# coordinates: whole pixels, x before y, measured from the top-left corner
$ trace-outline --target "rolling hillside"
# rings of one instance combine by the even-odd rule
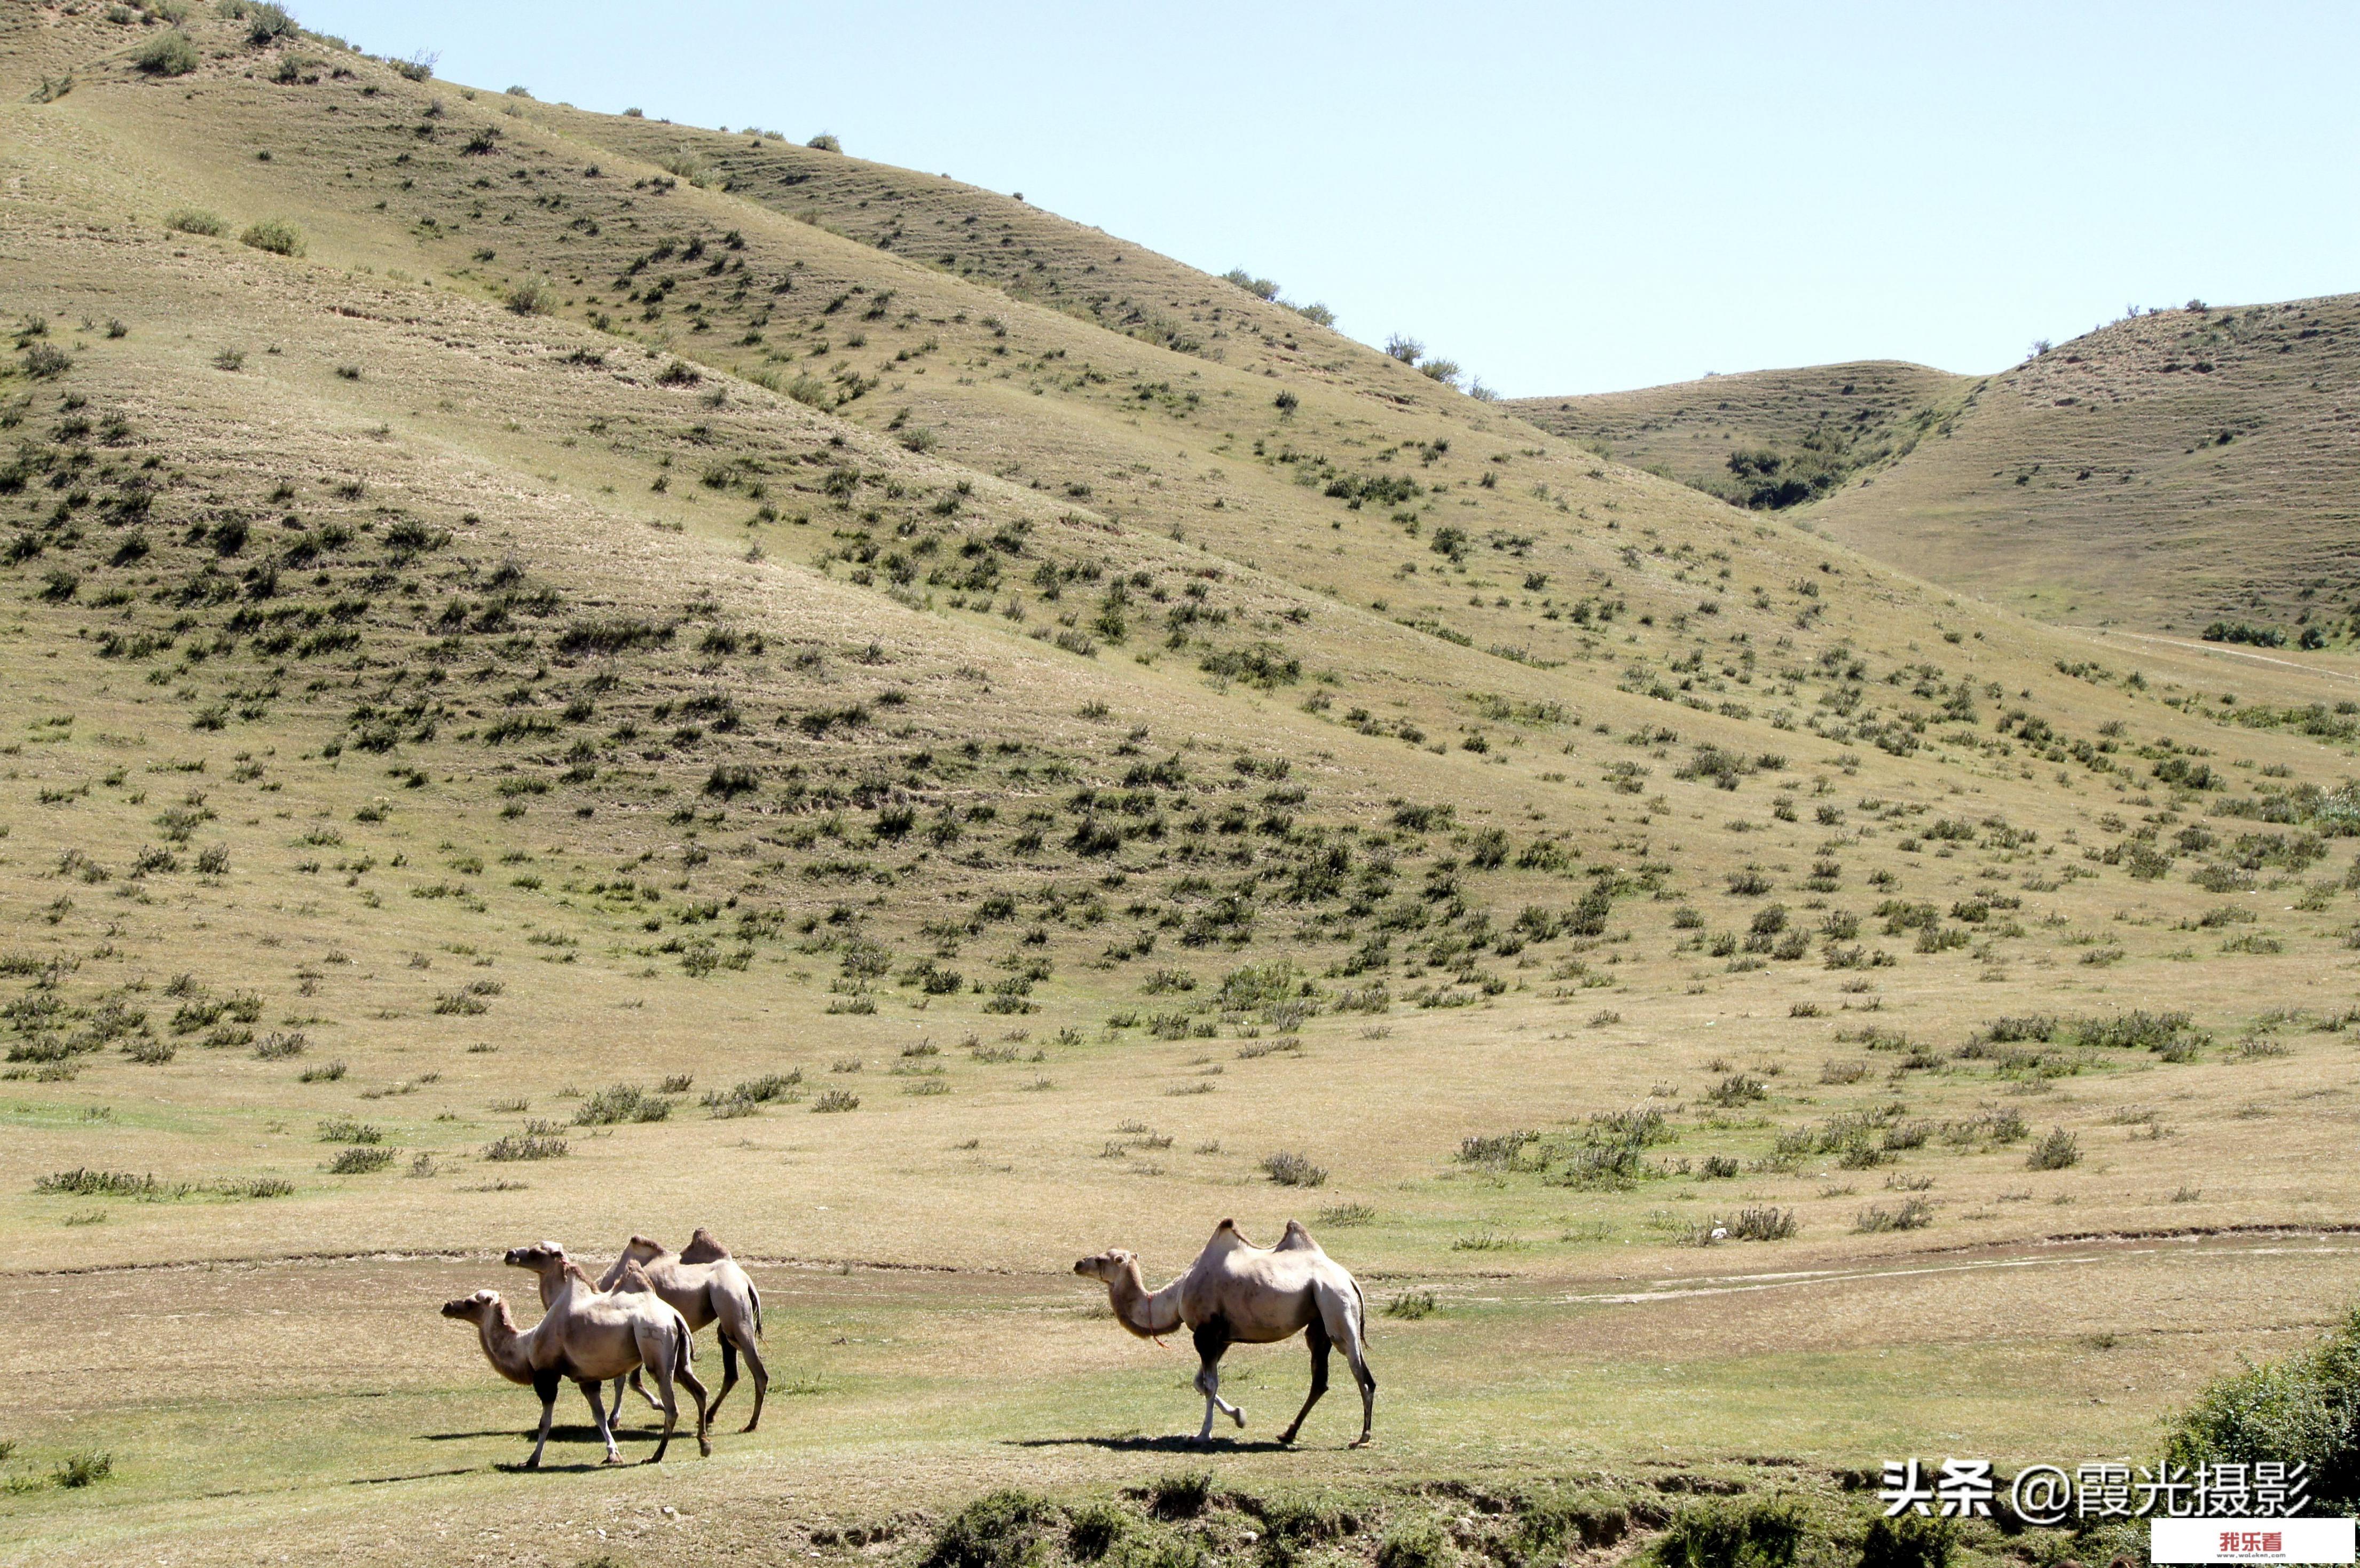
[[[2278,304],[2162,310],[2127,318],[1990,377],[1951,377],[1909,365],[1842,365],[1728,376],[1646,391],[1511,404],[1534,422],[1743,506],[1786,509],[1792,519],[1907,570],[2042,619],[2194,637],[2219,622],[2264,642],[2347,648],[2360,593],[2360,295]]]
[[[1907,454],[1925,435],[1950,419],[1972,385],[1972,380],[1899,361],[1862,363],[1728,375],[1639,390],[1574,397],[1513,399],[1504,405],[1543,428],[1595,452],[1752,509],[1780,510],[1821,498],[1858,474]]]
[[[24,1412],[0,1433],[0,1561],[300,1559],[331,1530],[349,1561],[571,1561],[660,1530],[667,1562],[867,1561],[996,1486],[1124,1497],[1164,1471],[1190,1369],[1115,1333],[1068,1267],[1113,1242],[1175,1268],[1225,1214],[1259,1237],[1310,1221],[1368,1287],[1387,1400],[1361,1480],[1409,1500],[1576,1466],[1641,1496],[1735,1488],[1771,1450],[1844,1508],[1840,1475],[1941,1425],[1997,1454],[2117,1453],[2210,1367],[2287,1345],[2349,1293],[2353,1256],[2327,1248],[2266,1278],[2153,1247],[2015,1284],[2059,1237],[2316,1226],[2348,1218],[2356,697],[2326,662],[2077,634],[1894,568],[1844,511],[2090,360],[2056,357],[1974,391],[1906,366],[1710,383],[1719,433],[1687,440],[1688,396],[1554,435],[1223,281],[1004,196],[832,153],[429,81],[239,4],[16,6],[0,25],[0,1290]],[[727,1237],[772,1292],[773,1417],[659,1471],[575,1475],[544,1540],[514,1526],[524,1405],[434,1305],[503,1278],[499,1249],[547,1234],[591,1251],[698,1225]],[[1790,452],[1839,425],[1859,475],[1796,527],[1633,466],[1709,478],[1713,441]],[[1751,1269],[1862,1294],[1660,1297],[1658,1284]],[[1225,1449],[1241,1486],[1325,1484],[1338,1454]],[[1989,1269],[1916,1281],[1931,1247]],[[1962,1323],[2005,1350],[1961,1359]]]

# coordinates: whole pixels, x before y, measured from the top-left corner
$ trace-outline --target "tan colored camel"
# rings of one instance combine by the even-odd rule
[[[713,1419],[738,1379],[737,1358],[743,1354],[754,1386],[754,1408],[743,1432],[756,1431],[767,1392],[768,1374],[756,1345],[763,1331],[760,1297],[748,1275],[706,1229],[699,1226],[687,1247],[676,1255],[649,1237],[634,1235],[600,1283],[601,1290],[615,1290],[632,1265],[643,1269],[657,1295],[682,1313],[692,1333],[716,1323],[725,1376],[709,1409]],[[652,1408],[656,1405],[634,1371],[628,1380]],[[614,1391],[614,1416],[619,1416],[623,1390],[619,1381]]]
[[[1364,1426],[1353,1447],[1371,1443],[1375,1381],[1365,1362],[1365,1300],[1351,1275],[1325,1253],[1300,1223],[1289,1220],[1282,1242],[1268,1249],[1251,1245],[1226,1217],[1188,1271],[1152,1294],[1145,1289],[1135,1254],[1117,1248],[1076,1261],[1074,1272],[1105,1281],[1117,1321],[1136,1336],[1155,1338],[1185,1326],[1191,1331],[1202,1365],[1194,1384],[1207,1400],[1198,1443],[1208,1443],[1217,1410],[1243,1428],[1243,1411],[1218,1395],[1218,1361],[1230,1343],[1275,1344],[1306,1330],[1312,1356],[1312,1382],[1306,1402],[1278,1441],[1290,1444],[1327,1387],[1330,1344],[1341,1348],[1362,1396]]]
[[[620,1454],[599,1396],[601,1383],[644,1366],[655,1372],[667,1420],[650,1464],[662,1460],[677,1422],[674,1380],[688,1388],[697,1404],[699,1452],[710,1454],[705,1390],[693,1370],[693,1338],[682,1315],[656,1296],[642,1270],[628,1270],[623,1289],[602,1293],[555,1244],[545,1243],[508,1252],[508,1264],[530,1269],[542,1279],[548,1310],[532,1330],[519,1330],[499,1293],[486,1290],[443,1304],[443,1316],[475,1322],[486,1357],[505,1378],[534,1388],[543,1408],[535,1446],[526,1468],[538,1468],[546,1446],[559,1382],[572,1377],[589,1401],[608,1464],[620,1463]]]

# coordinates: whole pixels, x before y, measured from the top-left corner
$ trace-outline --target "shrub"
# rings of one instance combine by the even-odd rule
[[[1725,1222],[1725,1227],[1731,1238],[1741,1240],[1771,1241],[1791,1238],[1797,1232],[1798,1221],[1795,1211],[1773,1206],[1743,1208],[1734,1221]]]
[[[1010,1488],[991,1492],[968,1504],[942,1527],[921,1562],[921,1568],[1023,1568],[1043,1557],[1045,1534],[1060,1519],[1056,1504],[1040,1495]]]
[[[394,1150],[374,1147],[352,1147],[341,1150],[329,1166],[332,1174],[356,1174],[372,1173],[386,1169],[394,1159]]]
[[[567,1140],[556,1135],[553,1124],[535,1122],[530,1125],[524,1133],[506,1135],[485,1148],[484,1159],[492,1161],[539,1160],[564,1156],[568,1151]]]
[[[77,1168],[73,1170],[38,1177],[33,1186],[37,1193],[80,1196],[148,1197],[166,1191],[153,1175]]]
[[[1208,1471],[1195,1471],[1164,1475],[1147,1485],[1144,1493],[1149,1510],[1157,1519],[1167,1520],[1193,1518],[1202,1513],[1212,1497],[1213,1476]]]
[[[290,257],[299,257],[306,254],[306,240],[300,228],[283,220],[270,219],[259,222],[248,227],[240,236],[241,242],[247,246]]]
[[[298,36],[300,29],[291,14],[282,6],[266,0],[253,0],[243,8],[248,25],[248,42],[255,47],[265,47],[281,38]]]
[[[1415,1321],[1431,1315],[1439,1309],[1437,1298],[1431,1290],[1415,1290],[1400,1292],[1389,1300],[1382,1310],[1385,1316],[1406,1321]]]
[[[1087,1563],[1100,1560],[1131,1531],[1131,1517],[1114,1504],[1099,1501],[1081,1504],[1069,1513],[1065,1537],[1067,1551],[1076,1561]]]
[[[382,1129],[349,1117],[340,1117],[320,1123],[319,1134],[320,1141],[355,1145],[375,1145],[383,1142]]]
[[[1389,1529],[1380,1541],[1375,1559],[1377,1568],[1448,1568],[1459,1560],[1459,1553],[1440,1523],[1430,1516],[1397,1522]]]
[[[650,1094],[635,1084],[614,1084],[591,1095],[576,1111],[573,1118],[574,1125],[587,1127],[635,1122],[650,1123],[667,1119],[673,1102]]]
[[[2066,1169],[2078,1163],[2081,1156],[2075,1136],[2060,1127],[2055,1128],[2034,1147],[2027,1158],[2027,1168],[2037,1171],[2049,1171]]]
[[[823,132],[809,139],[805,145],[811,149],[840,154],[843,150],[839,139],[831,133]]]
[[[1663,1568],[1782,1568],[1794,1561],[1806,1530],[1800,1507],[1791,1499],[1774,1497],[1739,1497],[1697,1502],[1681,1508],[1655,1550]]]
[[[525,316],[546,314],[554,310],[558,302],[555,290],[545,278],[530,278],[508,289],[505,303],[512,312]]]
[[[73,362],[69,354],[53,344],[36,342],[25,349],[21,364],[25,374],[31,379],[49,379],[60,376],[71,369]]]
[[[1856,1219],[1855,1231],[1865,1234],[1923,1228],[1930,1225],[1933,1217],[1931,1205],[1925,1199],[1912,1197],[1891,1210],[1881,1204],[1873,1204],[1863,1210]]]
[[[820,1095],[813,1104],[813,1112],[828,1114],[852,1111],[857,1109],[860,1102],[857,1094],[844,1089],[831,1089]]]
[[[165,227],[169,231],[216,238],[226,232],[226,223],[216,214],[202,209],[178,209],[168,214],[164,220]]]
[[[673,359],[655,376],[656,384],[666,387],[694,387],[699,385],[703,378],[701,373],[682,360]]]
[[[58,1463],[51,1475],[55,1484],[62,1488],[80,1488],[94,1485],[108,1478],[112,1474],[113,1461],[111,1454],[104,1451],[85,1450],[71,1454]]]
[[[2165,1458],[2185,1465],[2270,1462],[2309,1465],[2311,1513],[2348,1513],[2360,1504],[2360,1309],[2354,1309],[2322,1341],[2278,1361],[2245,1367],[2212,1383],[2170,1426],[2166,1439]]]
[[[1863,1538],[1859,1568],[1949,1568],[1958,1543],[1958,1527],[1953,1519],[1905,1514],[1896,1518],[1879,1517],[1872,1520]]]
[[[1262,1161],[1262,1167],[1274,1183],[1284,1186],[1310,1188],[1324,1185],[1329,1172],[1304,1156],[1282,1149]]]
[[[432,79],[439,60],[439,53],[422,49],[403,60],[388,60],[389,65],[400,75],[410,82],[422,82]]]
[[[133,63],[141,71],[154,76],[170,78],[189,74],[198,68],[201,60],[191,40],[183,33],[174,30],[161,35],[140,49],[132,56]]]
[[[1702,1096],[1706,1101],[1721,1106],[1732,1108],[1767,1098],[1766,1085],[1759,1079],[1748,1073],[1739,1073],[1729,1075]]]

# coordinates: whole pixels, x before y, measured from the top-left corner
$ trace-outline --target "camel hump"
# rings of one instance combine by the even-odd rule
[[[1298,1220],[1288,1219],[1283,1238],[1273,1250],[1318,1252],[1322,1250],[1307,1230]]]
[[[661,1243],[652,1238],[634,1233],[627,1244],[627,1251],[642,1250],[655,1257],[664,1256],[667,1250]]]
[[[616,1292],[653,1292],[654,1287],[651,1279],[636,1259],[625,1259],[615,1289]]]
[[[682,1262],[691,1264],[715,1262],[731,1258],[729,1251],[713,1236],[707,1229],[700,1226],[694,1232],[691,1241],[680,1255]]]

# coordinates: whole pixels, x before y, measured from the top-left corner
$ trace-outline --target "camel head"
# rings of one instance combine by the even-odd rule
[[[545,1240],[529,1246],[511,1248],[503,1256],[506,1265],[540,1273],[552,1269],[564,1269],[571,1261],[563,1245],[554,1241]]]
[[[1120,1248],[1110,1248],[1098,1254],[1077,1260],[1074,1266],[1074,1272],[1078,1275],[1097,1279],[1110,1285],[1117,1282],[1136,1269],[1137,1260],[1135,1253]]]
[[[447,1318],[466,1320],[480,1324],[488,1315],[499,1312],[503,1301],[497,1292],[487,1290],[480,1290],[472,1295],[446,1301],[441,1309],[441,1314]]]

